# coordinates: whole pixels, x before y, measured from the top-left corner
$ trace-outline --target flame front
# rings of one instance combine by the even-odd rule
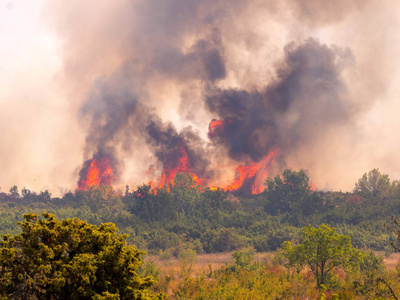
[[[107,185],[111,186],[115,178],[113,176],[113,170],[110,162],[107,156],[99,158],[95,158],[95,157],[91,159],[88,168],[82,170],[80,174],[80,179],[78,185],[78,190],[84,190],[91,186],[100,185]]]
[[[175,176],[179,173],[183,173],[187,172],[191,174],[194,181],[199,185],[204,185],[204,179],[199,178],[192,170],[190,164],[189,158],[187,152],[184,147],[180,147],[180,155],[175,167],[168,169],[164,169],[160,179],[156,185],[154,182],[154,180],[149,182],[149,184],[155,192],[160,188],[167,187],[167,190],[170,191],[170,185],[174,186],[175,184],[174,180]],[[150,169],[145,173],[151,173]]]
[[[234,191],[241,190],[246,193],[257,194],[263,192],[265,180],[267,179],[268,173],[275,158],[278,153],[278,150],[273,150],[259,162],[250,161],[243,165],[237,166],[235,170],[236,175],[232,183],[225,187],[209,186],[207,187],[213,190],[221,189],[225,191]],[[207,180],[200,178],[191,170],[189,160],[185,149],[182,147],[180,151],[181,153],[177,166],[174,168],[164,170],[159,181],[150,181],[149,184],[156,194],[158,188],[167,187],[167,190],[170,191],[170,187],[175,185],[174,179],[178,172],[187,172],[191,174],[194,181],[199,185],[204,185],[207,181]],[[147,174],[151,173],[151,169],[148,170]]]
[[[277,150],[273,150],[259,162],[250,161],[243,165],[239,165],[236,169],[236,173],[234,181],[228,186],[224,189],[228,191],[233,191],[241,189],[245,189],[254,194],[258,194],[264,191],[264,183],[268,176],[268,172],[278,152]]]
[[[175,178],[178,173],[189,173],[194,181],[197,185],[210,188],[211,190],[238,191],[248,194],[258,194],[264,191],[264,184],[273,163],[279,150],[273,150],[261,160],[257,162],[250,160],[243,164],[236,167],[235,172],[235,177],[232,182],[224,187],[217,187],[212,177],[198,175],[205,175],[204,170],[199,171],[193,161],[193,154],[186,145],[173,147],[162,159],[163,165],[163,169],[159,178],[154,177],[148,183],[156,195],[158,189],[166,187],[169,192],[172,186],[175,186]],[[83,190],[93,186],[103,185],[112,186],[116,178],[114,170],[109,158],[107,155],[97,153],[89,160],[85,162],[84,166],[80,172],[80,179],[78,183],[78,189]],[[226,134],[227,127],[233,120],[227,119],[225,120],[211,120],[209,127],[209,137],[222,136]],[[232,171],[231,167],[228,165],[222,167],[217,164],[216,168],[223,174]],[[147,176],[152,176],[153,172],[152,166],[146,173]],[[209,182],[213,182],[212,187]]]
[[[222,189],[226,191],[231,191],[242,190],[245,192],[255,194],[261,193],[264,189],[264,183],[268,176],[268,172],[279,150],[272,150],[269,154],[264,157],[261,161],[257,162],[250,160],[243,165],[237,166],[235,170],[235,178],[231,184]],[[210,139],[217,137],[223,137],[228,135],[227,129],[233,124],[233,119],[224,119],[220,120],[214,119],[210,122],[208,135]],[[210,187],[213,191],[217,187]]]

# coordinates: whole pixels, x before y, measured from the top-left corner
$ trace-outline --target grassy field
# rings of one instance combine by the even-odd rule
[[[228,253],[202,254],[195,257],[188,261],[183,259],[179,259],[174,257],[170,257],[166,259],[164,259],[157,255],[149,255],[145,257],[144,262],[151,261],[161,268],[161,271],[166,274],[172,273],[181,271],[182,263],[188,264],[192,264],[192,271],[196,273],[197,272],[202,272],[209,271],[210,265],[214,271],[228,264],[232,264],[234,260],[232,256],[232,252]],[[400,258],[400,253],[393,253],[386,256],[384,252],[375,252],[379,256],[383,256],[385,265],[388,270],[392,270],[396,267],[399,262]],[[266,252],[262,253],[255,253],[255,261],[258,261],[262,263],[271,262],[275,254],[271,252]]]
[[[168,299],[184,299],[181,297],[177,297],[176,292],[182,289],[182,285],[185,285],[185,280],[194,281],[203,277],[207,281],[213,281],[212,273],[226,266],[232,266],[235,262],[231,252],[228,253],[205,254],[199,255],[194,255],[179,259],[170,255],[163,253],[159,255],[149,255],[144,258],[144,265],[148,262],[153,263],[158,272],[157,278],[158,282],[155,287],[155,291],[162,291],[168,294]],[[277,262],[282,263],[280,259],[274,259],[275,253],[272,252],[254,253],[254,260],[262,264],[270,266],[271,270],[276,269],[276,271],[286,269],[280,264],[278,267]],[[387,271],[391,271],[395,270],[400,260],[400,253],[395,253],[385,256],[385,252],[376,252],[377,256],[384,256],[384,263]],[[306,269],[301,272],[308,282],[308,287],[312,287],[313,275]],[[344,280],[345,276],[344,272],[338,270],[335,274]],[[302,285],[307,287],[307,283]],[[355,298],[358,299],[367,299],[365,298]]]

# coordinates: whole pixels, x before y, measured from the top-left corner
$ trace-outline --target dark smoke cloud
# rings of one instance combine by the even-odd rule
[[[82,116],[90,118],[90,126],[88,134],[86,138],[86,142],[89,152],[98,151],[106,147],[112,147],[112,145],[124,139],[129,139],[129,136],[120,136],[120,133],[127,129],[130,119],[136,112],[138,104],[137,98],[126,84],[124,86],[124,77],[119,80],[110,80],[98,79],[95,84],[90,94],[86,103],[82,106],[81,110]]]
[[[223,6],[224,1],[210,2],[168,0],[163,2],[155,1],[140,2],[127,6],[135,17],[130,26],[124,60],[121,67],[107,80],[101,79],[97,80],[87,101],[82,108],[83,114],[92,118],[86,141],[88,150],[99,151],[105,147],[114,147],[122,142],[129,151],[129,137],[140,132],[144,141],[149,145],[157,159],[166,170],[176,167],[183,149],[188,154],[191,169],[204,177],[210,165],[204,142],[193,131],[186,129],[179,133],[171,123],[164,125],[154,108],[158,100],[148,99],[152,88],[159,80],[156,76],[177,82],[200,81],[205,85],[204,99],[210,112],[225,120],[229,120],[223,130],[218,131],[218,136],[212,139],[212,143],[226,148],[230,157],[239,162],[248,160],[259,161],[273,149],[280,149],[282,158],[296,151],[300,144],[312,143],[325,130],[339,123],[346,123],[352,113],[352,108],[346,97],[346,86],[341,72],[353,61],[351,52],[334,46],[328,47],[313,39],[300,44],[291,43],[284,48],[284,60],[276,66],[276,77],[266,83],[264,89],[248,90],[236,88],[220,88],[217,83],[227,77],[225,44],[222,32],[228,16],[235,14],[240,17],[239,9],[248,6],[242,1],[233,1],[228,9]],[[292,9],[308,18],[308,5],[301,6],[294,4]],[[187,43],[186,38],[192,35],[198,37]],[[139,115],[137,111],[138,102],[143,109]],[[336,14],[338,20],[344,17],[344,13]],[[127,22],[129,12],[123,12]],[[333,17],[326,22],[333,22]],[[185,106],[182,98],[181,107]]]
[[[362,89],[365,100],[373,103],[385,85],[380,66],[379,59],[371,59],[370,53],[360,52],[359,48],[370,49],[362,37],[367,33],[376,38],[382,36],[366,29],[365,24],[381,24],[373,12],[381,6],[370,1],[320,0],[301,1],[189,0],[123,0],[116,3],[105,0],[100,0],[95,3],[76,0],[64,2],[49,0],[49,13],[52,24],[62,41],[64,90],[87,129],[83,157],[83,162],[99,153],[111,155],[122,176],[125,158],[134,161],[134,170],[147,169],[150,164],[159,162],[165,169],[175,166],[182,146],[187,153],[194,172],[209,179],[216,175],[210,170],[217,164],[216,157],[242,163],[249,160],[259,161],[273,149],[280,148],[279,167],[308,167],[307,162],[318,157],[307,153],[314,148],[322,162],[326,158],[319,154],[328,144],[323,138],[337,129],[337,140],[328,146],[332,149],[339,149],[341,126],[345,126],[346,132],[356,132],[351,124],[357,119],[360,109],[356,100]],[[208,123],[213,118],[224,119],[226,125],[218,131],[209,144],[205,134]],[[336,36],[328,30],[342,24],[348,25],[349,31],[341,30]],[[292,165],[284,160],[295,157],[306,164]],[[364,73],[357,77],[352,69],[354,61]],[[153,161],[142,159],[144,153],[150,151]],[[349,85],[350,79],[357,79],[358,88]],[[371,12],[364,18],[362,13],[368,6]],[[353,39],[357,40],[349,51],[346,47]],[[137,171],[141,181],[144,172]],[[377,45],[372,54],[379,53]],[[365,82],[372,83],[364,87]]]
[[[211,112],[215,113],[226,122],[223,130],[219,130],[217,138],[213,138],[213,142],[221,144],[229,149],[229,154],[236,160],[250,159],[254,161],[259,161],[272,150],[278,148],[286,155],[295,150],[299,143],[308,143],[317,139],[319,135],[329,128],[338,124],[347,122],[354,111],[349,101],[346,86],[342,74],[344,68],[354,61],[350,51],[326,46],[313,39],[310,39],[301,45],[291,44],[285,47],[285,59],[279,67],[277,73],[277,78],[266,86],[263,91],[248,91],[236,89],[215,89],[210,91],[206,98],[207,105]]]
[[[182,82],[196,80],[213,83],[226,77],[223,47],[220,32],[214,25],[216,13],[204,9],[205,4],[198,1],[149,1],[136,4],[133,8],[130,3],[127,8],[130,12],[116,12],[114,18],[124,18],[130,28],[128,44],[123,46],[125,58],[115,72],[107,78],[101,77],[97,79],[81,109],[82,116],[90,120],[86,143],[86,158],[94,152],[102,152],[106,147],[115,151],[121,144],[126,153],[133,149],[130,141],[134,136],[141,135],[140,143],[148,142],[157,159],[163,164],[164,168],[171,168],[170,164],[175,165],[180,152],[180,147],[184,147],[189,157],[191,169],[205,177],[209,162],[205,159],[204,150],[199,145],[205,143],[188,128],[178,133],[171,123],[165,127],[155,111],[157,104],[149,95],[149,88],[157,75]],[[195,31],[197,26],[203,27],[205,25],[210,28],[200,36],[186,49],[181,46],[186,33]],[[152,6],[156,3],[162,6],[155,12]],[[136,17],[131,20],[128,16],[130,13]],[[111,24],[121,21],[115,19]]]
[[[222,79],[226,76],[226,70],[223,57],[220,49],[221,47],[218,40],[216,41],[212,38],[211,40],[199,39],[191,48],[188,53],[184,53],[180,50],[176,48],[164,49],[156,56],[154,65],[160,73],[171,76],[178,77],[179,80],[196,79],[213,82],[217,80]]]
[[[187,170],[192,172],[206,180],[210,179],[212,176],[212,170],[209,169],[210,165],[210,162],[207,158],[204,146],[204,141],[190,128],[185,128],[182,132],[178,133],[176,129],[171,123],[167,124],[163,124],[161,120],[156,116],[152,116],[146,128],[147,140],[151,146],[157,158],[162,164],[164,170],[172,170],[177,168],[183,156],[187,155]]]

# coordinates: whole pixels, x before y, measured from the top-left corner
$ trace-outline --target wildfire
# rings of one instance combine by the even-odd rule
[[[310,182],[310,190],[315,191],[317,191],[317,187],[315,183],[314,182]]]
[[[87,168],[83,168],[80,173],[80,179],[78,183],[78,190],[84,190],[91,186],[98,185],[112,185],[114,180],[113,171],[111,164],[108,157],[104,156],[103,157],[97,158],[93,157],[90,161]]]
[[[279,150],[273,150],[260,161],[256,162],[250,160],[243,164],[236,167],[235,172],[235,177],[232,182],[224,187],[219,187],[215,185],[215,181],[211,186],[212,179],[204,176],[198,176],[204,172],[198,172],[191,160],[193,155],[185,145],[170,148],[168,153],[161,159],[164,165],[160,177],[154,177],[148,183],[154,193],[157,194],[157,191],[165,186],[168,191],[175,185],[175,178],[178,173],[189,173],[196,184],[200,186],[207,187],[212,190],[235,191],[241,190],[241,192],[255,194],[261,193],[264,189],[264,183],[268,176],[268,173]],[[80,172],[80,178],[78,184],[78,190],[84,190],[95,185],[104,185],[111,186],[114,182],[116,178],[116,174],[108,155],[104,155],[104,153],[96,153],[91,160],[86,161]],[[232,121],[228,119],[224,120],[211,120],[209,127],[209,136],[211,137],[225,133],[225,127]],[[221,173],[229,172],[233,170],[230,165],[222,165],[217,164],[216,168]],[[152,166],[145,174],[151,178],[154,171]]]
[[[244,188],[248,190],[253,194],[257,194],[261,193],[264,189],[264,183],[268,176],[268,172],[274,159],[278,152],[277,150],[272,151],[259,162],[254,162],[250,161],[243,165],[239,165],[236,169],[236,175],[234,180],[232,184],[226,187],[225,190],[234,191],[239,189]]]
[[[249,193],[258,194],[264,190],[264,183],[268,176],[268,172],[278,152],[277,150],[272,151],[259,162],[250,161],[243,165],[239,165],[235,170],[235,178],[231,184],[225,187],[209,186],[207,187],[211,190],[216,190],[220,189],[226,191],[233,191],[242,190]],[[178,172],[187,172],[191,174],[194,181],[199,185],[202,185],[207,181],[200,178],[191,170],[187,154],[183,146],[181,149],[181,155],[177,166],[174,168],[164,170],[160,179],[156,185],[154,180],[148,183],[156,194],[158,189],[166,186],[168,191],[170,191],[170,185],[175,186],[174,178]],[[151,169],[145,173],[151,173]]]
[[[184,147],[180,147],[180,155],[178,159],[175,167],[164,169],[160,179],[156,185],[155,181],[150,181],[149,184],[156,194],[158,188],[159,189],[165,187],[163,186],[167,187],[167,190],[170,191],[170,185],[174,186],[175,184],[174,180],[175,176],[179,173],[183,173],[187,172],[191,174],[193,179],[198,185],[204,185],[204,180],[198,177],[192,170],[190,164],[189,158],[187,152]],[[146,173],[150,173],[150,168]]]
[[[213,138],[218,135],[224,131],[226,126],[230,124],[233,121],[229,119],[218,120],[214,119],[210,122],[209,126],[209,130],[208,134],[210,138]]]

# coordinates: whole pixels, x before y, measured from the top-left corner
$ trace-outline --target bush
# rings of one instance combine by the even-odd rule
[[[147,289],[154,284],[154,280],[148,277],[142,278],[135,272],[141,265],[140,255],[144,253],[131,246],[126,245],[126,235],[117,235],[118,229],[112,223],[102,224],[98,227],[89,224],[76,218],[59,221],[51,214],[43,213],[44,219],[39,221],[38,215],[30,214],[24,215],[25,222],[19,222],[23,232],[15,236],[4,235],[1,243],[0,256],[0,295],[6,298],[19,299],[129,299],[162,299],[163,294],[154,295]]]

